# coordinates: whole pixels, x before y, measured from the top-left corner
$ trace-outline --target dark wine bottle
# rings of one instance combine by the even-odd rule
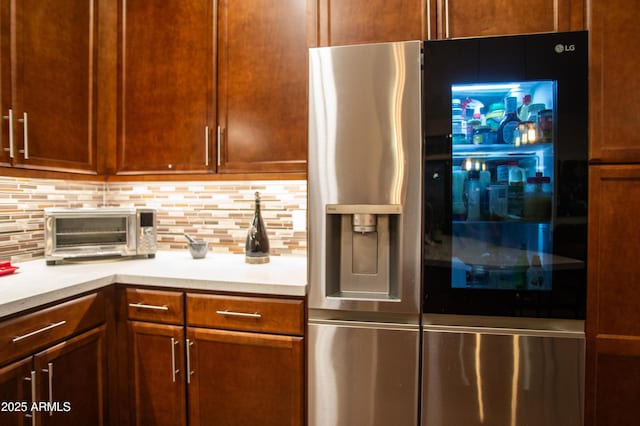
[[[254,215],[247,235],[245,247],[245,259],[246,263],[256,264],[269,263],[269,241],[263,219],[261,215],[260,204],[260,197],[259,192],[255,192],[255,204]]]

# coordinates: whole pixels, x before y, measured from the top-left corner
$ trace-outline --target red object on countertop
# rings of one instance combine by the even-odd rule
[[[20,267],[12,265],[10,261],[0,261],[0,276],[7,275],[14,273]]]

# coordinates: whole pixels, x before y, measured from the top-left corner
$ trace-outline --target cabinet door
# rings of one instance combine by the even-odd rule
[[[303,338],[297,337],[196,328],[187,328],[188,342],[193,343],[188,348],[188,363],[192,372],[189,387],[189,413],[191,426],[204,425],[211,426],[222,425],[229,426],[252,425],[270,426],[303,425],[304,388]]]
[[[589,16],[590,54],[590,98],[589,102],[591,131],[590,138],[591,148],[590,159],[605,162],[640,162],[640,132],[638,132],[637,120],[640,115],[640,104],[634,101],[640,94],[640,80],[638,76],[638,63],[637,59],[640,55],[640,34],[637,28],[637,23],[640,18],[640,2],[624,0],[591,0]]]
[[[437,16],[431,15],[431,26],[436,26],[438,38],[448,38],[501,35],[579,30],[584,29],[584,0],[428,0],[437,3]]]
[[[43,402],[48,403],[44,410],[37,412],[36,425],[59,425],[63,426],[74,425],[99,426],[105,424],[106,372],[105,342],[106,326],[103,325],[54,346],[39,353],[34,356],[34,368],[37,373],[37,400],[39,404]]]
[[[97,21],[95,0],[24,0],[10,3],[15,5],[15,30],[16,38],[12,40],[15,63],[15,70],[12,105],[13,109],[13,138],[16,144],[13,162],[28,168],[94,172],[96,167],[95,136],[95,94]],[[3,1],[2,8],[8,3]]]
[[[184,172],[207,172],[211,170],[212,147],[210,143],[211,129],[215,112],[213,108],[214,57],[214,24],[215,4],[214,0],[121,0],[119,18],[119,95],[118,104],[119,124],[117,172],[121,174]]]
[[[130,344],[129,365],[129,384],[131,399],[132,423],[138,426],[173,426],[186,425],[186,398],[184,360],[184,328],[180,326],[138,322],[129,322],[129,340]]]
[[[0,369],[0,424],[4,426],[23,426],[26,422],[27,418],[31,416],[31,410],[32,395],[31,386],[32,378],[31,374],[32,370],[32,358],[30,357],[1,368]]]
[[[218,43],[219,48],[218,63],[219,76],[218,87],[218,118],[220,150],[218,160],[218,172],[286,172],[306,170],[307,141],[307,53],[309,45],[307,39],[307,10],[313,7],[308,0],[220,0]],[[316,27],[310,22],[310,30]]]
[[[589,260],[588,269],[589,273],[587,317],[586,425],[628,425],[637,423],[637,414],[640,403],[640,324],[638,318],[640,271],[637,255],[637,237],[640,233],[640,223],[635,214],[640,208],[640,165],[630,166],[592,166],[590,171]]]
[[[9,111],[12,110],[12,96],[11,92],[12,82],[11,49],[11,16],[10,1],[0,1],[0,116],[2,117],[0,129],[0,165],[10,165],[9,148],[9,131],[10,127],[9,120]]]
[[[320,0],[318,13],[319,19],[319,36],[320,46],[334,46],[354,44],[414,40],[420,40],[424,38],[423,25],[425,14],[423,0]]]

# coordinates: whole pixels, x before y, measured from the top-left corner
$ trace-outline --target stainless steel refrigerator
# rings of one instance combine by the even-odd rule
[[[585,348],[584,331],[587,257],[588,33],[573,32],[430,41],[423,44],[424,64],[424,189],[423,352],[422,361],[421,422],[423,426],[523,425],[574,426],[583,425]]]
[[[421,110],[420,41],[310,49],[308,205],[309,223],[308,426],[415,426],[418,421],[419,394],[421,266]]]

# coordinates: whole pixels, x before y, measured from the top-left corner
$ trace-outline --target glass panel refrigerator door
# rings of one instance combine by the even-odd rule
[[[451,189],[452,211],[452,267],[451,286],[457,288],[528,290],[543,291],[552,289],[551,265],[561,261],[572,263],[572,259],[563,260],[553,256],[553,235],[552,223],[554,168],[553,130],[555,81],[519,81],[513,82],[453,85],[451,89],[452,101],[452,182]]]
[[[587,157],[587,38],[585,32],[576,32],[424,42],[424,114],[425,132],[424,237],[423,310],[428,313],[438,313],[562,318],[584,318],[586,278]]]

